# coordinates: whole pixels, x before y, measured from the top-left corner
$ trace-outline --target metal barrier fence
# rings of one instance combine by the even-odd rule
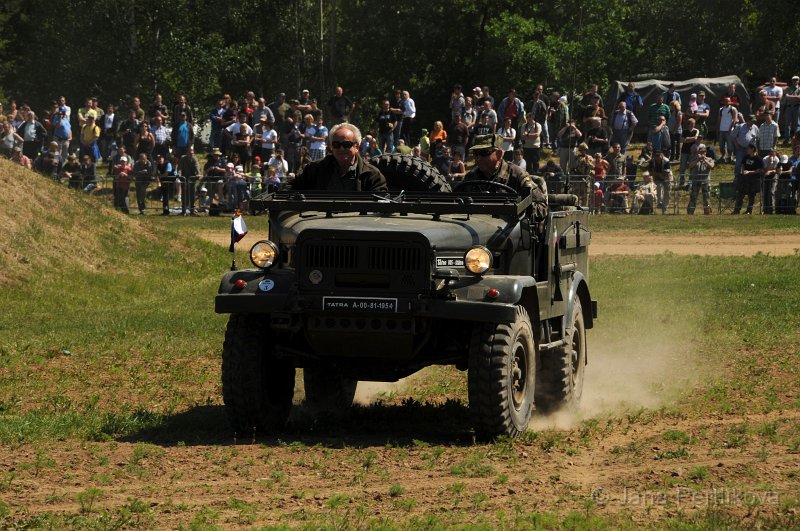
[[[124,211],[153,213],[188,214],[193,210],[203,213],[227,212],[246,207],[246,201],[261,192],[284,188],[286,184],[269,184],[265,187],[254,180],[237,179],[224,182],[215,178],[190,178],[188,184],[181,178],[160,183],[153,181],[142,183],[130,182],[127,192],[114,187],[113,175],[98,176],[95,184],[73,182],[67,183],[70,187],[82,189]],[[571,175],[559,181],[546,179],[550,193],[568,192],[578,195],[580,204],[594,213],[628,214],[660,213],[679,214],[686,213],[690,202],[692,180],[688,180],[681,188],[677,175],[668,190],[666,209],[662,210],[657,194],[647,209],[641,209],[643,201],[636,198],[644,182],[640,179],[623,181],[629,190],[622,194],[613,194],[613,179],[596,179],[592,176]],[[709,206],[714,213],[724,213],[733,211],[736,194],[732,172],[727,179],[711,179],[709,185]],[[797,204],[797,192],[793,189],[789,195],[782,187],[784,183],[782,179],[776,186],[776,205],[786,204],[786,196],[792,203],[792,210]],[[765,185],[763,179],[752,211],[763,214],[765,205],[763,199]],[[697,193],[696,213],[704,214],[703,194],[701,189]],[[603,197],[601,201],[595,199],[595,189],[603,190]],[[199,192],[203,188],[207,190],[203,193]]]
[[[560,180],[545,179],[550,193],[572,193],[578,196],[580,205],[586,207],[593,213],[628,214],[691,214],[730,213],[734,211],[737,194],[737,190],[732,170],[728,179],[713,178],[708,180],[708,210],[704,209],[705,205],[702,186],[703,181],[698,182],[695,203],[691,209],[690,204],[693,188],[693,182],[688,175],[682,186],[677,175],[666,185],[653,180],[656,189],[653,197],[648,198],[645,210],[639,207],[645,202],[643,181],[640,177],[634,180],[595,179],[592,175],[571,175]],[[798,204],[798,194],[794,184],[788,179],[766,179],[761,178],[752,209],[753,213],[774,213],[793,214]],[[614,193],[614,183],[624,182],[627,191],[623,193]],[[745,194],[741,208],[743,212],[748,210],[748,198]],[[764,200],[765,192],[774,197],[774,201]],[[596,194],[595,190],[602,190],[602,196]]]
[[[108,203],[115,208],[132,213],[140,212],[145,213],[190,214],[194,211],[203,214],[234,211],[237,207],[246,209],[248,199],[260,193],[283,188],[286,184],[268,184],[263,188],[259,179],[233,179],[226,182],[216,178],[190,177],[187,184],[186,179],[180,177],[162,181],[137,182],[133,180],[126,184],[115,186],[113,175],[102,175],[91,181],[62,181],[69,187],[82,190]]]

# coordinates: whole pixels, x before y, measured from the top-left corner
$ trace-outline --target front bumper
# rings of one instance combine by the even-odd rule
[[[486,301],[442,299],[423,296],[416,297],[398,296],[390,311],[356,311],[324,309],[324,296],[320,294],[301,295],[297,290],[293,271],[277,270],[266,273],[260,271],[246,270],[230,272],[223,278],[215,302],[215,313],[287,314],[348,315],[407,318],[414,317],[498,323],[513,321],[516,316],[516,305],[509,301]],[[241,279],[247,283],[241,290],[235,287],[236,281]]]

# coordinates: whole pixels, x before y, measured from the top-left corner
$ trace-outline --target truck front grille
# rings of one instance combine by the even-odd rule
[[[369,240],[322,238],[316,237],[299,240],[296,248],[298,255],[298,282],[303,290],[336,292],[346,289],[350,292],[382,290],[391,293],[424,293],[430,288],[430,263],[427,240],[418,242],[408,238]],[[311,275],[317,282],[312,282],[309,275],[313,271],[319,272]]]
[[[368,247],[368,267],[372,269],[381,270],[389,269],[397,271],[413,271],[418,270],[423,259],[423,254],[420,248],[398,247]]]
[[[351,245],[325,245],[313,244],[305,246],[303,250],[305,258],[304,263],[306,267],[317,269],[324,268],[347,269],[354,269],[358,267],[358,248]]]

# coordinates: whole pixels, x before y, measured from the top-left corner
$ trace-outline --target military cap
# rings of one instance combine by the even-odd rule
[[[489,134],[485,135],[476,135],[474,144],[469,150],[478,150],[496,148],[502,148],[503,139],[501,135],[495,134]]]

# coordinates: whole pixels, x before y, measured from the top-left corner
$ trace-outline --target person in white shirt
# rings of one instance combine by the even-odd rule
[[[780,110],[781,100],[783,96],[783,89],[776,84],[776,77],[771,77],[769,83],[764,89],[766,92],[768,100],[773,102],[775,107],[775,114],[772,119],[777,123],[780,123]]]
[[[283,180],[288,174],[288,163],[284,157],[284,151],[280,148],[278,148],[273,156],[268,160],[267,167],[275,169],[275,175],[278,179]]]
[[[762,194],[763,214],[773,214],[775,205],[775,199],[777,187],[777,177],[779,169],[780,159],[776,148],[774,146],[770,151],[768,155],[763,158],[763,190]]]
[[[262,125],[260,138],[261,148],[261,160],[267,160],[272,156],[275,151],[276,143],[278,139],[278,135],[271,123],[262,116],[261,121]]]
[[[720,100],[721,106],[719,110],[718,128],[719,136],[720,156],[717,162],[725,162],[730,163],[733,152],[733,147],[731,134],[738,121],[738,110],[730,104],[730,98],[724,97]]]
[[[66,100],[65,96],[60,96],[59,99],[59,108],[61,108],[65,109],[65,111],[67,119],[69,119],[71,115],[71,107],[67,105],[66,104]]]
[[[237,116],[237,120],[230,125],[224,130],[226,135],[231,139],[231,144],[235,153],[238,153],[241,161],[245,165],[249,163],[252,154],[251,149],[253,130],[247,123],[247,114],[241,111]]]
[[[400,136],[404,139],[406,144],[410,146],[411,140],[411,128],[416,116],[416,108],[415,101],[410,96],[410,92],[406,90],[402,92],[402,108],[403,110]]]
[[[513,160],[514,148],[514,144],[516,137],[516,131],[512,126],[512,122],[511,118],[505,118],[503,122],[503,127],[496,133],[502,137],[502,148],[504,152],[503,158],[509,162]]]

